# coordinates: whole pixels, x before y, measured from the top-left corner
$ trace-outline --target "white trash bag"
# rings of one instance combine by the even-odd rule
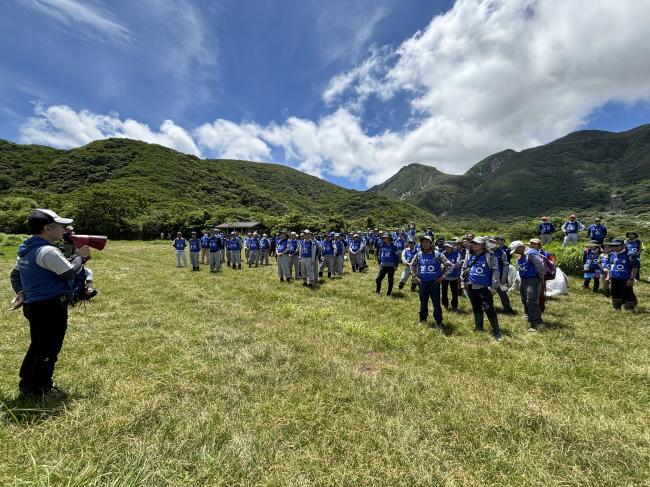
[[[556,270],[556,274],[555,279],[546,281],[546,296],[550,297],[568,294],[568,278],[564,272],[558,267]]]

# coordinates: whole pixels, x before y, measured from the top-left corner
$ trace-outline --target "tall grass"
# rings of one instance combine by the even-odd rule
[[[72,393],[65,404],[28,404],[15,400],[16,374],[29,339],[26,322],[19,312],[1,312],[0,321],[3,339],[0,343],[0,485],[32,486],[329,485],[645,485],[650,477],[650,370],[649,285],[638,286],[641,309],[633,313],[614,311],[604,297],[581,289],[578,282],[571,282],[571,295],[549,301],[546,325],[539,334],[529,334],[521,316],[500,316],[506,340],[498,345],[488,334],[473,334],[468,303],[463,299],[459,315],[445,315],[446,335],[417,324],[417,296],[408,292],[390,298],[373,294],[373,274],[347,274],[342,280],[327,280],[315,292],[296,284],[279,283],[273,267],[224,271],[219,275],[175,269],[170,243],[113,242],[91,262],[100,295],[88,305],[71,311],[68,334],[56,371],[56,381]],[[1,272],[6,275],[14,258],[0,256]],[[0,300],[8,303],[11,293],[8,285],[0,287]]]

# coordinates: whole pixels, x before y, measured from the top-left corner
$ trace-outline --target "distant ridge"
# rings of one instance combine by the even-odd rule
[[[503,219],[513,217],[535,217],[543,213],[566,211],[611,211],[631,216],[650,215],[650,123],[629,131],[618,133],[594,130],[577,131],[545,145],[521,151],[506,150],[490,156],[479,162],[462,175],[448,175],[431,166],[412,164],[404,167],[386,182],[370,188],[368,192],[390,197],[406,203],[410,203],[443,217],[467,217],[476,216]]]

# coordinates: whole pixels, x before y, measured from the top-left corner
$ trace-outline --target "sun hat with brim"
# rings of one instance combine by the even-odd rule
[[[433,243],[431,236],[427,235],[422,235],[419,239],[420,242],[424,241],[422,240],[427,240],[432,243]]]
[[[388,232],[384,232],[382,235],[382,238],[392,238],[390,234]]]
[[[533,238],[529,240],[530,245],[531,244],[541,244],[541,240],[537,238]]]
[[[509,250],[512,252],[516,250],[516,249],[520,247],[524,247],[524,245],[522,241],[516,240],[518,241],[513,241],[509,246]]]
[[[597,247],[601,245],[596,241],[592,240],[590,241],[589,241],[584,245],[587,247]]]
[[[568,217],[571,218],[576,218],[576,215],[574,214],[572,214]]]
[[[28,222],[39,221],[43,221],[47,223],[57,223],[67,225],[73,222],[73,219],[65,218],[61,217],[53,211],[48,209],[38,209],[31,213],[28,219]]]
[[[445,242],[444,245],[444,247],[454,248],[455,246],[456,245],[452,242]]]
[[[611,241],[611,246],[615,246],[613,247],[625,245],[625,242],[621,239],[615,239]]]
[[[483,237],[477,236],[479,237],[474,237],[471,241],[471,243],[481,244],[485,245],[486,241],[487,240]]]
[[[633,231],[630,231],[625,234],[626,239],[627,238],[632,238],[629,236],[634,235],[636,239],[638,237],[638,233]]]

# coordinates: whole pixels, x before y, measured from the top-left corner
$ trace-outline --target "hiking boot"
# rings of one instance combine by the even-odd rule
[[[332,273],[330,272],[328,272],[328,278],[332,278]]]
[[[288,278],[286,279],[288,284],[289,283],[291,282],[291,278]]]
[[[398,289],[401,290],[404,288],[404,283],[398,283]]]
[[[531,327],[527,330],[531,333],[537,333],[538,329],[537,331],[537,326],[535,325],[531,325]]]
[[[499,342],[503,341],[503,336],[500,334],[496,335],[494,337],[497,342]]]
[[[441,321],[440,323],[436,322],[435,324],[435,328],[439,331],[444,331],[444,325]]]
[[[319,278],[322,278],[323,276],[323,272],[319,272],[318,275]]]
[[[280,277],[280,282],[284,282],[284,278],[282,277]]]

